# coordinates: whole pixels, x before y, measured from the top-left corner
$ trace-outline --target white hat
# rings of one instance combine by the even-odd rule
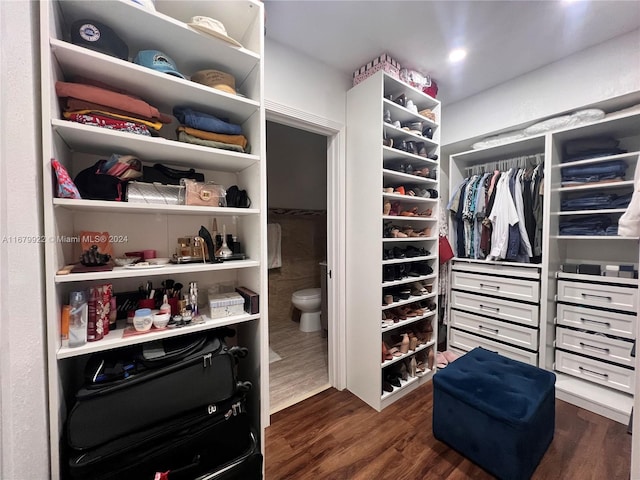
[[[238,47],[243,47],[240,43],[227,35],[227,32],[222,22],[212,18],[204,16],[194,16],[188,25],[200,31],[221,39]]]

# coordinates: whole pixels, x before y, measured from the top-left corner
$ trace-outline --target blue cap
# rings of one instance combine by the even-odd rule
[[[176,76],[183,79],[186,79],[177,69],[175,62],[168,56],[161,51],[153,50],[143,50],[138,52],[133,62],[142,66],[164,73]]]

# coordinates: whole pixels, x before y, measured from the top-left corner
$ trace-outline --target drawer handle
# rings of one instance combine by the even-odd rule
[[[484,325],[479,325],[479,329],[482,330],[486,330],[494,333],[497,334],[499,333],[499,329],[495,329],[483,326]]]
[[[607,354],[611,353],[609,348],[600,347],[588,344],[581,342],[579,343],[582,348],[590,348],[596,350],[601,351]]]
[[[581,321],[584,323],[592,323],[605,326],[609,329],[611,325],[610,322],[599,321],[586,318],[580,317],[580,321]]]
[[[497,312],[501,311],[499,307],[492,307],[481,304],[479,306],[480,310],[481,309],[489,310]]]
[[[608,374],[595,371],[587,369],[581,366],[579,366],[579,368],[582,373],[589,374],[608,379]]]
[[[610,296],[600,295],[583,293],[580,295],[585,298],[590,297],[601,298],[606,300],[610,302],[611,300],[612,302],[612,297]]]
[[[488,284],[480,283],[480,288],[488,288],[496,290],[500,290],[500,286]]]

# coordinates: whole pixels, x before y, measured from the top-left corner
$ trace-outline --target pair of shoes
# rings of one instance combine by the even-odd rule
[[[419,112],[417,106],[411,101],[413,100],[407,100],[405,103],[405,108],[415,113]]]
[[[410,133],[417,135],[422,136],[422,128],[423,130],[422,122],[410,122],[403,125],[402,124],[402,129],[407,131]]]
[[[407,98],[406,100],[406,95],[403,93],[394,99],[392,101],[397,104],[404,107],[406,104]]]
[[[383,116],[383,121],[386,123],[392,123],[391,116],[391,114],[389,110],[385,110]]]
[[[413,171],[413,175],[414,175],[427,178],[430,172],[430,170],[428,167],[424,167],[420,169],[414,169]]]

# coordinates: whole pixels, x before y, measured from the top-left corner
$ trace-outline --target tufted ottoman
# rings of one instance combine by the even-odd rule
[[[521,480],[530,478],[548,447],[554,435],[555,415],[555,374],[551,372],[508,358],[478,347],[451,363],[433,377],[433,435],[500,479]]]

